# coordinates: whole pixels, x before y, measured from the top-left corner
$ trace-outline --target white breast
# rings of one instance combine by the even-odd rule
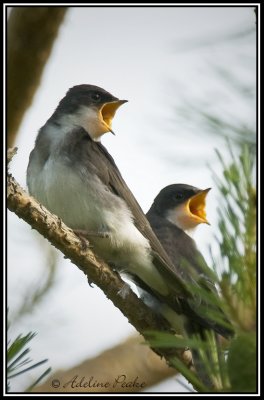
[[[162,293],[167,293],[167,287],[154,267],[152,262],[151,249],[148,241],[135,226],[132,214],[124,200],[110,191],[97,176],[86,170],[83,174],[75,170],[57,154],[52,152],[45,164],[41,164],[38,156],[32,157],[28,170],[27,180],[30,193],[53,213],[57,215],[71,228],[92,231],[106,231],[110,233],[110,238],[102,238],[90,237],[89,242],[93,245],[95,252],[107,262],[112,262],[122,270],[134,273]],[[59,138],[54,139],[54,146],[56,146],[55,141]]]

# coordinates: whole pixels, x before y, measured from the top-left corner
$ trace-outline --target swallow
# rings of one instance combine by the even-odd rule
[[[107,132],[113,132],[112,122],[118,108],[128,101],[119,99],[103,89],[94,85],[82,84],[70,88],[46,123],[39,129],[34,148],[30,154],[27,172],[27,184],[30,194],[77,233],[86,233],[95,253],[122,274],[136,277],[153,291],[167,299],[173,308],[178,309],[179,299],[192,296],[181,277],[176,274],[169,258],[153,231],[144,213],[122,177],[120,172],[113,159],[101,142],[102,136]]]
[[[213,275],[204,258],[189,233],[194,230],[201,224],[209,224],[206,214],[206,197],[210,190],[210,188],[202,190],[192,186],[184,184],[172,184],[162,189],[156,197],[146,215],[154,232],[168,255],[173,265],[173,270],[177,276],[180,276],[188,285],[194,289],[201,287],[206,290],[214,296],[217,302],[218,296],[212,276]],[[227,321],[222,311],[218,308],[211,304],[206,304],[205,299],[199,298],[198,289],[195,302],[193,299],[181,300],[182,314],[186,317],[185,325],[196,323],[200,326],[206,328],[211,329],[228,338],[232,331],[226,325]],[[223,320],[223,325],[205,314],[208,307],[209,315],[214,308],[219,311],[219,318]]]
[[[177,332],[186,337],[197,335],[203,340],[208,340],[207,332],[211,332],[217,344],[218,340],[217,334],[227,338],[232,337],[234,333],[233,328],[222,310],[212,273],[189,233],[194,230],[201,224],[209,224],[206,214],[206,197],[211,188],[203,190],[184,184],[172,184],[162,189],[156,197],[146,215],[154,232],[171,260],[175,274],[181,277],[193,293],[193,299],[180,299],[181,313],[177,315],[162,296],[154,296],[145,285],[138,286],[138,290],[144,302],[167,319]],[[197,350],[192,350],[193,362],[199,377],[208,386],[213,386],[211,378],[205,370],[204,364]],[[208,354],[209,360],[212,354]]]

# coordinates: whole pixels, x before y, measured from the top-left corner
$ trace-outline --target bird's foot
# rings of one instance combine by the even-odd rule
[[[93,283],[94,283],[87,275],[87,279],[89,286],[93,288]]]
[[[184,363],[190,370],[194,371],[194,367],[192,355],[191,351],[189,347],[185,347],[184,349],[180,350],[180,357],[181,359]]]
[[[87,238],[84,234],[83,236],[83,232],[84,232],[86,231],[78,230],[73,230],[73,232],[77,235],[80,240],[81,244],[81,247],[82,251],[86,251],[90,246],[90,248],[92,247],[87,239]]]

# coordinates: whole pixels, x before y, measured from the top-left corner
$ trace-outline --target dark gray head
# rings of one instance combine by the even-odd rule
[[[97,86],[87,84],[83,84],[72,87],[68,90],[65,96],[60,102],[53,115],[50,120],[51,122],[55,121],[65,125],[81,126],[88,132],[92,139],[97,140],[105,133],[109,131],[113,133],[112,128],[112,120],[118,108],[128,100],[120,100],[105,90]]]
[[[153,214],[153,212],[175,224],[180,228],[184,230],[195,228],[199,223],[207,223],[205,207],[206,196],[210,189],[210,188],[203,190],[197,188],[186,184],[174,184],[164,187],[155,198],[150,210]]]
[[[87,84],[83,84],[79,85],[70,88],[60,102],[56,110],[61,113],[66,113],[71,114],[77,112],[80,106],[93,107],[97,108],[107,103],[112,102],[120,100],[105,90],[99,87],[92,85]]]

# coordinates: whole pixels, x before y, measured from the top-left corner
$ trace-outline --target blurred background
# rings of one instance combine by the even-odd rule
[[[69,7],[62,22],[33,101],[22,120],[13,143],[18,147],[18,153],[13,159],[10,170],[18,182],[26,189],[26,170],[28,161],[38,130],[52,114],[59,101],[70,87],[84,83],[98,85],[118,97],[129,101],[117,113],[112,125],[116,135],[106,134],[101,140],[115,160],[125,180],[146,213],[154,198],[163,187],[172,183],[186,183],[202,188],[212,187],[207,202],[208,219],[212,226],[199,226],[194,236],[198,246],[210,264],[209,246],[216,250],[215,242],[218,194],[212,176],[212,171],[221,173],[221,167],[215,152],[216,147],[223,156],[228,157],[225,137],[230,136],[239,143],[241,132],[254,132],[256,121],[256,30],[254,7],[231,7],[98,7]],[[10,325],[8,337],[13,339],[22,332],[36,331],[37,335],[31,343],[31,356],[35,361],[48,358],[53,370],[69,368],[114,346],[136,331],[97,287],[90,287],[81,272],[13,213],[8,212],[8,309]],[[173,377],[145,390],[171,392],[188,391]],[[39,374],[38,369],[12,381],[11,391],[23,391]],[[254,149],[255,135],[243,137]],[[19,86],[14,96],[20,97]]]

